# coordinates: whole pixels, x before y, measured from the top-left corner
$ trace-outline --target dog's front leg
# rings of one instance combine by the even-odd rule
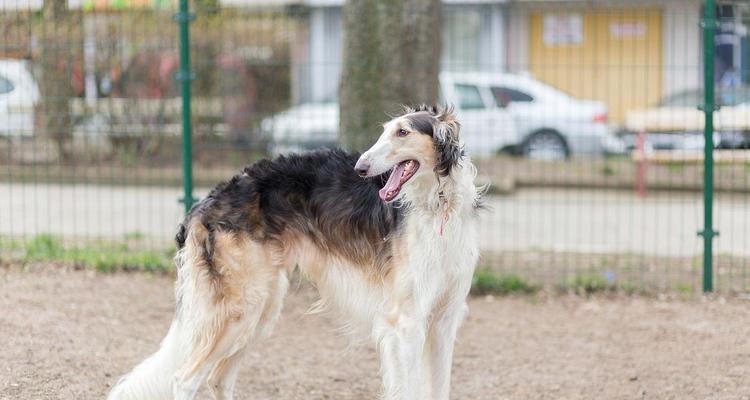
[[[421,318],[416,318],[403,314],[401,314],[394,318],[388,318],[377,331],[376,338],[379,343],[379,348],[385,400],[422,400],[421,387],[421,362],[425,340],[425,321]]]
[[[448,400],[450,396],[450,389],[453,353],[457,332],[467,312],[466,302],[462,299],[450,305],[439,315],[435,319],[429,328],[425,350],[424,363],[425,383],[430,387],[423,390],[429,400]]]

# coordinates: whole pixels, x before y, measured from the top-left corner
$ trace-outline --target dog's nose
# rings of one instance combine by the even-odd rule
[[[370,168],[370,163],[364,160],[360,159],[356,164],[354,168],[357,173],[361,176],[363,177],[367,176],[368,172]]]

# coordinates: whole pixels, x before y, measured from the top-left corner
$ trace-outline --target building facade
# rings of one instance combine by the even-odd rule
[[[596,1],[517,1],[511,14],[510,31],[516,33],[509,38],[509,70],[529,71],[536,77],[577,97],[603,101],[609,106],[610,114],[615,121],[621,121],[627,111],[653,105],[665,96],[701,86],[702,74],[702,34],[699,24],[701,16],[701,0],[619,1]]]
[[[505,51],[506,33],[505,0],[449,0],[444,3],[443,22],[443,32],[442,69],[450,71],[504,71],[506,67]],[[318,102],[330,100],[336,96],[342,61],[342,20],[341,16],[342,0],[311,0],[303,4],[307,11],[293,53],[293,64],[295,87],[293,96],[295,103]]]
[[[444,2],[442,69],[450,71],[500,71],[525,72],[576,97],[604,101],[609,107],[612,120],[621,121],[627,111],[653,105],[666,96],[702,87],[702,31],[699,23],[702,16],[702,0],[473,0],[453,0]],[[309,10],[304,36],[295,55],[295,103],[326,101],[335,98],[342,57],[341,0],[311,0],[304,4]],[[747,83],[749,77],[747,33],[749,3],[733,2],[717,7],[723,22],[717,40],[717,81]]]

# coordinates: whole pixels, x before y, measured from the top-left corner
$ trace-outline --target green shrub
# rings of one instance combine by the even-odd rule
[[[477,269],[473,278],[471,293],[476,295],[493,294],[528,294],[536,292],[539,288],[527,282],[522,276],[515,274],[511,274],[499,276],[487,268]]]
[[[61,242],[59,239],[49,234],[42,234],[34,237],[26,243],[26,258],[30,260],[46,260],[61,259],[65,252]]]

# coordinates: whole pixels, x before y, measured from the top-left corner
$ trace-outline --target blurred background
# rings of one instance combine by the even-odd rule
[[[455,104],[462,126],[464,145],[479,169],[479,182],[490,184],[481,236],[482,268],[521,277],[535,285],[610,287],[628,291],[667,289],[691,292],[701,288],[704,167],[704,67],[712,63],[719,111],[715,112],[714,227],[722,234],[714,240],[714,279],[717,290],[743,292],[750,290],[750,58],[748,46],[750,2],[722,0],[716,7],[715,55],[706,54],[701,20],[706,10],[701,0],[594,0],[582,1],[504,0],[358,0],[194,0],[189,5],[196,18],[190,25],[192,84],[192,170],[197,199],[252,161],[284,153],[341,145],[351,150],[363,150],[402,103],[435,102]],[[174,79],[180,67],[178,26],[173,19],[179,5],[173,0],[0,0],[0,259],[62,261],[104,270],[123,268],[169,269],[174,231],[183,213],[183,133],[180,82]]]

